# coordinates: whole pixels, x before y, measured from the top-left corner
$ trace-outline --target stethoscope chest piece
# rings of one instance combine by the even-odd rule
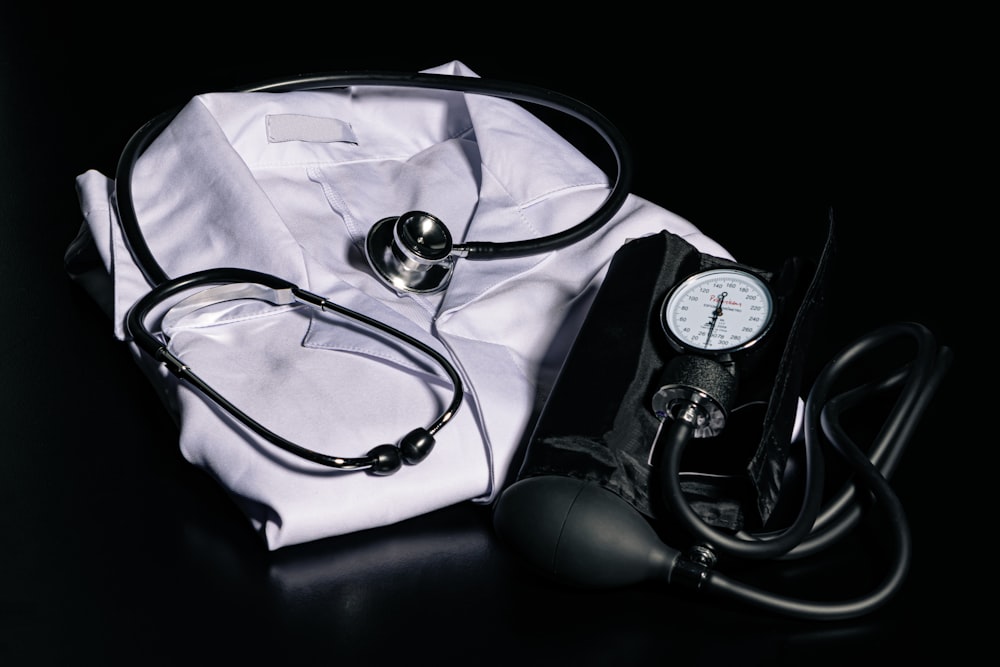
[[[455,259],[451,234],[443,222],[431,214],[421,211],[410,211],[400,216],[383,218],[374,224],[367,237],[365,249],[368,262],[377,275],[394,287],[402,291],[422,293],[430,293],[444,289],[450,280]]]

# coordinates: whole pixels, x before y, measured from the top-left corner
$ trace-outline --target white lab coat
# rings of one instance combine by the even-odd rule
[[[415,336],[453,361],[464,379],[465,400],[426,460],[385,477],[333,470],[295,457],[249,433],[194,390],[132,347],[179,424],[179,445],[186,459],[208,471],[231,493],[269,549],[393,523],[460,502],[488,503],[496,497],[531,426],[531,420],[570,344],[616,250],[629,239],[668,230],[708,254],[731,258],[727,251],[686,220],[632,195],[610,223],[587,239],[564,249],[524,258],[459,262],[444,294],[397,294],[373,276],[362,255],[366,232],[376,221],[419,208],[447,223],[456,242],[524,240],[551,234],[577,224],[598,208],[608,194],[608,176],[522,106],[498,98],[444,91],[367,87],[347,90],[204,94],[191,100],[137,161],[133,182],[135,209],[149,247],[170,277],[213,267],[241,267],[271,273]],[[452,394],[447,378],[426,358],[340,318],[305,307],[275,307],[256,301],[219,304],[170,323],[170,350],[239,407],[288,440],[330,455],[357,457],[435,419]],[[92,169],[76,179],[86,232],[92,236],[113,284],[113,324],[116,337],[127,340],[124,324],[128,309],[149,290],[121,237],[110,178]],[[475,76],[463,63],[453,62],[427,71]]]

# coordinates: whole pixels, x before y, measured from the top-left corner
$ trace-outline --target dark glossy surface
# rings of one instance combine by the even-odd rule
[[[912,656],[950,655],[957,665],[983,632],[968,603],[981,569],[965,553],[962,517],[978,511],[962,472],[981,465],[961,414],[971,403],[961,375],[970,323],[984,313],[966,308],[964,290],[940,279],[969,262],[969,231],[994,224],[972,216],[966,197],[977,181],[959,179],[951,146],[976,133],[968,123],[950,124],[942,137],[942,95],[952,99],[965,90],[915,43],[888,49],[872,37],[846,39],[835,31],[779,43],[738,34],[676,42],[677,25],[661,34],[663,46],[616,26],[613,40],[555,38],[549,33],[450,41],[446,33],[419,53],[367,35],[371,24],[332,15],[326,40],[278,21],[244,30],[184,20],[179,9],[161,8],[169,29],[156,16],[104,15],[96,7],[67,17],[9,16],[0,27],[0,280],[3,290],[0,511],[0,665],[351,664],[800,665],[901,662]],[[634,151],[637,193],[688,218],[745,261],[765,265],[818,246],[831,204],[841,227],[839,274],[829,295],[829,323],[815,342],[815,365],[873,327],[899,320],[919,320],[957,351],[957,360],[892,480],[910,518],[915,557],[906,587],[888,606],[863,619],[826,623],[789,620],[656,586],[593,593],[565,589],[530,575],[494,538],[487,508],[463,505],[381,529],[265,554],[224,492],[178,455],[175,428],[97,308],[64,274],[61,256],[81,224],[73,178],[90,167],[110,174],[129,135],[150,117],[199,93],[296,73],[356,69],[420,69],[460,58],[482,75],[548,86],[593,105],[623,129]],[[746,573],[807,593],[838,595],[864,586],[878,572],[878,531],[872,527],[818,562],[784,570]],[[856,59],[841,57],[849,44]]]

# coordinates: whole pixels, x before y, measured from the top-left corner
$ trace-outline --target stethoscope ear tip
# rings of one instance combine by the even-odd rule
[[[369,473],[378,476],[388,476],[398,471],[404,463],[408,465],[415,465],[424,460],[434,447],[435,439],[426,428],[416,428],[403,437],[398,446],[390,444],[379,445],[371,450],[368,454],[370,460]]]

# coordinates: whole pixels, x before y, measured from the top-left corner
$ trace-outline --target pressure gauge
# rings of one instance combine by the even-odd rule
[[[674,287],[665,298],[661,313],[661,322],[672,344],[681,351],[724,355],[751,347],[766,334],[774,318],[774,304],[770,290],[764,281],[750,272],[731,268],[723,268],[700,272],[690,276]]]

